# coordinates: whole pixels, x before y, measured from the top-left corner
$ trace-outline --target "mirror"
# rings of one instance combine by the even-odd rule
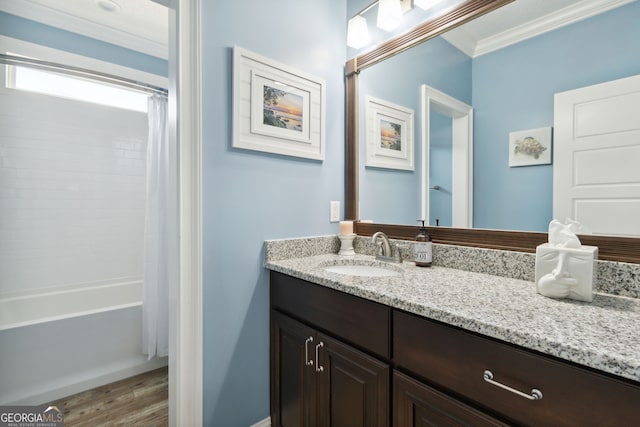
[[[375,66],[384,64],[420,45],[450,29],[502,6],[511,1],[493,1],[469,0],[443,16],[424,23],[402,36],[397,37],[347,62],[345,70],[346,74],[347,119],[346,164],[346,217],[352,219],[371,219],[377,223],[356,223],[357,234],[369,234],[380,229],[397,238],[412,238],[417,228],[413,222],[418,211],[419,192],[413,191],[410,202],[412,212],[407,215],[405,220],[379,219],[373,214],[360,216],[358,210],[368,202],[359,198],[359,180],[363,179],[359,172],[363,167],[359,149],[363,149],[364,139],[359,137],[364,119],[358,109],[359,103],[360,79],[366,84],[366,73]],[[546,234],[542,232],[518,232],[489,230],[501,227],[496,223],[473,223],[484,228],[476,230],[444,227],[430,228],[430,233],[436,242],[449,243],[533,252],[537,244],[546,241]],[[640,263],[640,239],[632,238],[601,236],[583,236],[583,243],[600,247],[600,258]],[[512,197],[513,193],[498,194],[495,179],[505,179],[495,175],[485,183],[475,179],[474,215]],[[543,73],[550,72],[543,64],[530,63],[525,56],[520,62],[508,62],[490,74],[494,81],[486,85],[485,91],[492,91],[500,83],[522,71]],[[587,41],[580,39],[577,48],[591,55],[609,50],[603,44],[609,33],[615,32],[617,26],[600,29]],[[513,168],[519,176],[511,180],[520,185],[521,192],[529,195],[535,186],[546,187],[549,194],[549,181],[525,180],[538,168],[543,171],[545,166]],[[510,132],[529,128],[529,124],[517,121],[504,127],[495,118],[486,125],[487,129],[500,128],[504,139]],[[516,226],[509,224],[502,228],[546,231],[550,215],[542,222],[545,226]],[[484,215],[489,218],[499,219],[505,217],[518,218],[522,215],[502,212]],[[511,101],[504,103],[508,108],[514,108],[518,101],[528,103],[530,98],[513,96]],[[485,156],[504,159],[507,141],[502,141],[502,150],[498,155],[488,150]],[[599,69],[603,73],[606,62],[590,61],[582,66]],[[536,119],[548,126],[553,125],[553,115],[547,112],[546,116],[540,115]],[[381,196],[382,203],[400,208],[400,200],[390,201],[390,194]],[[572,81],[568,88],[575,88],[591,84],[587,81]],[[485,117],[477,112],[481,109],[474,105],[475,125]],[[476,145],[474,155],[479,155],[482,146]],[[397,68],[394,73],[386,76],[400,75],[402,68]],[[638,13],[637,4],[625,7],[634,7],[636,18]],[[553,107],[553,96],[545,101]],[[481,62],[488,56],[482,55],[476,61]],[[565,76],[563,83],[567,81],[576,76]],[[389,185],[390,191],[395,191],[397,186]],[[388,225],[392,223],[399,224],[403,223],[411,225]],[[625,49],[624,44],[614,50]],[[553,93],[567,89],[557,88]],[[474,178],[479,176],[474,168]],[[638,65],[630,65],[635,68],[637,74]],[[602,80],[609,80],[616,77],[609,77]],[[387,78],[388,83],[395,79]],[[523,115],[528,120],[530,115]]]
[[[507,41],[504,33],[500,42],[486,35],[475,45],[469,41],[485,27],[497,27],[515,12],[521,15],[534,1],[519,0],[362,70],[358,77],[359,132],[360,137],[358,166],[360,218],[383,223],[414,225],[417,218],[429,218],[429,225],[465,227],[464,221],[452,221],[452,207],[464,197],[452,181],[461,174],[472,173],[472,225],[477,228],[545,232],[553,215],[553,164],[516,167],[509,167],[509,134],[518,131],[552,127],[554,123],[554,94],[636,74],[640,68],[640,60],[628,56],[628,41],[639,38],[633,22],[640,15],[638,3],[627,4],[561,27],[515,43]],[[366,152],[372,149],[368,127],[372,121],[367,112],[367,97],[373,97],[414,110],[413,138],[415,146],[413,171],[368,165]],[[425,84],[473,107],[474,128],[472,169],[453,159],[451,145],[452,117],[433,110],[426,118],[422,89]],[[577,18],[572,9],[563,9],[563,24]],[[546,7],[565,8],[576,2],[558,1]],[[430,137],[430,148],[425,150],[423,132]],[[429,198],[428,209],[423,208],[425,195]],[[452,164],[458,166],[457,173],[452,173]],[[546,8],[542,14],[554,12]],[[515,22],[529,21],[528,17]]]

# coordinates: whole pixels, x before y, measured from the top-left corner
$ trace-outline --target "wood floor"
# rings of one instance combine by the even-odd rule
[[[167,367],[159,369],[142,374],[64,398],[48,404],[64,408],[64,427],[79,426],[164,426],[168,425],[168,382]]]

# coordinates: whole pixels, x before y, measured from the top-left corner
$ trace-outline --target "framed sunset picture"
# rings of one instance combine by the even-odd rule
[[[366,166],[406,170],[414,170],[414,149],[413,132],[414,110],[379,99],[367,96],[365,100],[366,106]]]
[[[275,127],[279,129],[286,129],[302,133],[304,121],[303,106],[305,105],[304,96],[292,92],[288,92],[289,88],[280,88],[272,86],[268,84],[263,84],[263,125]]]
[[[324,81],[300,71],[235,46],[234,51],[234,99],[233,116],[234,124],[233,147],[320,160],[324,159],[324,106],[325,88]]]
[[[382,117],[380,119],[380,148],[383,149],[401,152],[402,150],[402,125],[386,118]]]
[[[254,73],[251,80],[252,91],[251,106],[251,131],[256,134],[280,138],[303,143],[309,143],[311,139],[310,130],[310,94],[308,90],[301,88]]]

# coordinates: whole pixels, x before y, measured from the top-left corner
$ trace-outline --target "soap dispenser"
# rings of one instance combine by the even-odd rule
[[[416,266],[423,267],[431,267],[432,263],[432,243],[430,238],[427,233],[427,230],[424,224],[424,220],[417,220],[422,222],[422,225],[420,229],[418,234],[415,239],[414,251],[415,257],[415,262]]]

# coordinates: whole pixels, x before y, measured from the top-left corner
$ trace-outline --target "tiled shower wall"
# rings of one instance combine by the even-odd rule
[[[0,294],[34,290],[39,288],[138,279],[142,276],[142,256],[145,192],[145,159],[147,124],[146,114],[2,88],[0,94]]]

